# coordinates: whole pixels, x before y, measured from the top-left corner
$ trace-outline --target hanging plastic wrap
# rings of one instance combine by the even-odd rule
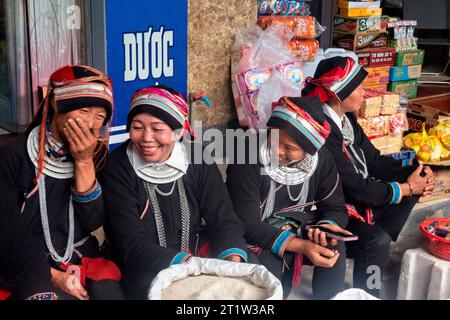
[[[296,16],[307,16],[311,15],[310,8],[308,1],[300,1],[278,0],[258,0],[258,15],[273,15]]]
[[[288,29],[286,25],[280,24],[275,24],[268,27],[264,32],[258,31],[259,27],[253,30],[246,28],[241,31],[237,36],[233,49],[235,55],[238,51],[241,58],[237,64],[237,59],[233,57],[232,74],[232,88],[237,112],[240,124],[256,130],[264,128],[267,121],[267,116],[271,104],[266,100],[260,100],[258,97],[262,86],[270,79],[276,70],[277,76],[273,79],[271,83],[282,78],[285,81],[289,81],[298,86],[299,90],[297,95],[300,95],[301,86],[304,81],[301,62],[293,56],[292,52],[288,49],[288,44],[293,35],[292,31]],[[280,96],[292,94],[292,87],[284,84],[276,85],[279,90],[275,91],[278,98],[271,102],[277,101]],[[290,90],[285,93],[282,90],[288,87]],[[256,41],[254,36],[260,35]],[[259,101],[264,101],[262,106]]]
[[[271,25],[278,23],[286,25],[293,33],[293,39],[313,39],[318,37],[321,33],[325,31],[325,28],[318,23],[314,16],[260,16],[258,19],[258,23],[262,29],[265,29]]]

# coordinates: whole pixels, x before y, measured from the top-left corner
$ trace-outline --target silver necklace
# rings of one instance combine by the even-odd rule
[[[172,195],[175,184],[179,185],[178,186],[181,214],[181,221],[182,227],[181,244],[180,248],[182,252],[189,252],[190,219],[190,210],[184,185],[182,178],[175,181],[172,189],[170,193]],[[167,242],[166,238],[164,222],[162,216],[162,214],[156,194],[157,190],[158,190],[156,185],[151,184],[147,181],[143,181],[146,192],[152,206],[152,210],[154,214],[159,243],[163,247],[167,247]]]
[[[159,189],[157,185],[154,185],[154,187],[157,193],[161,195],[162,196],[170,196],[173,192],[175,188],[176,182],[177,181],[174,181],[171,189],[169,192],[164,192]]]
[[[69,232],[65,252],[62,257],[58,254],[53,245],[49,225],[47,208],[46,195],[45,176],[43,173],[38,180],[38,191],[39,195],[40,211],[41,219],[45,242],[51,256],[54,261],[60,263],[67,264],[71,260],[74,250],[74,210],[72,200],[72,196],[70,196],[68,213],[69,223]]]

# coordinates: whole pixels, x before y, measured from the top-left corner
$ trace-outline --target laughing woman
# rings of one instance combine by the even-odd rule
[[[230,165],[227,172],[227,185],[236,212],[246,226],[246,239],[256,254],[258,261],[282,281],[285,297],[292,287],[299,284],[302,261],[314,266],[313,289],[314,299],[328,299],[343,289],[345,270],[345,246],[340,242],[327,238],[323,232],[316,228],[305,231],[306,224],[318,224],[338,232],[349,234],[346,230],[347,218],[342,189],[333,157],[322,147],[329,133],[329,125],[325,118],[318,99],[307,99],[282,97],[277,103],[267,125],[271,128],[270,137],[266,141],[262,140],[255,163],[249,162],[252,154],[249,144],[246,152],[246,163]],[[277,218],[278,213],[285,216],[286,220]],[[276,136],[277,130],[279,133],[278,142]]]
[[[10,211],[2,214],[18,214],[29,226],[36,242],[46,248],[47,266],[52,276],[52,282],[60,289],[78,299],[121,299],[123,295],[119,284],[120,272],[113,263],[102,258],[97,240],[91,233],[103,225],[104,207],[101,187],[96,178],[96,171],[102,164],[107,153],[106,147],[100,140],[100,132],[106,125],[111,117],[113,109],[113,100],[110,80],[97,70],[86,66],[66,66],[54,72],[50,77],[48,93],[27,133],[19,136],[0,148],[0,208],[4,206],[4,202],[13,202]],[[74,278],[69,273],[64,271],[69,268],[79,276]],[[70,279],[78,279],[74,286],[69,285]],[[13,197],[5,197],[9,193]]]
[[[105,203],[107,211],[107,235],[112,241],[113,251],[122,268],[124,289],[129,299],[146,299],[150,283],[157,273],[171,265],[186,262],[192,254],[205,256],[210,243],[209,256],[238,262],[247,260],[243,235],[243,227],[234,212],[218,167],[202,163],[193,163],[184,144],[180,143],[183,128],[187,128],[187,113],[188,107],[184,99],[175,91],[166,87],[158,86],[139,90],[133,95],[127,125],[131,138],[110,155],[109,162],[101,176],[101,180],[105,193]]]

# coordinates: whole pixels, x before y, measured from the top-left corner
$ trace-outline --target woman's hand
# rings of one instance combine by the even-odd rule
[[[322,267],[329,268],[333,267],[337,260],[339,256],[339,252],[332,250],[317,244],[312,241],[298,238],[293,238],[287,243],[286,250],[292,252],[296,252],[304,255],[316,266]]]
[[[65,272],[59,271],[51,267],[51,273],[52,277],[51,282],[57,287],[63,291],[81,300],[90,300],[87,292],[83,287],[77,277],[71,274]]]
[[[336,239],[330,239],[326,237],[326,233],[317,228],[312,228],[308,229],[308,238],[315,243],[324,247],[332,246],[336,246],[338,242],[337,241]],[[325,228],[332,230],[330,231],[338,232],[350,235],[352,235],[352,233],[336,225],[332,224],[320,224]]]
[[[317,244],[309,240],[302,240],[303,244],[301,245],[302,249],[300,253],[302,253],[316,266],[327,268],[333,267],[339,257],[339,252],[332,250]]]
[[[434,189],[435,185],[435,179],[434,174],[431,169],[431,168],[426,165],[425,169],[421,163],[416,170],[407,178],[407,184],[409,184],[408,188],[412,191],[412,195],[426,195],[431,194]],[[423,177],[420,175],[423,169],[425,176]]]
[[[79,118],[74,119],[69,119],[65,124],[64,129],[64,133],[67,140],[69,144],[70,151],[75,163],[80,162],[85,162],[89,163],[93,161],[93,153],[97,144],[97,139],[92,133],[88,126],[84,121]]]

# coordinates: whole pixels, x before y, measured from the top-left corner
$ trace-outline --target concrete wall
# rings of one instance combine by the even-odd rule
[[[203,128],[213,126],[222,127],[229,121],[237,118],[232,98],[230,79],[230,54],[235,35],[241,27],[255,25],[257,17],[257,0],[189,0],[188,47],[188,92],[197,93],[204,90],[213,104],[209,110],[201,103],[196,104],[191,113],[191,121],[202,121]]]

